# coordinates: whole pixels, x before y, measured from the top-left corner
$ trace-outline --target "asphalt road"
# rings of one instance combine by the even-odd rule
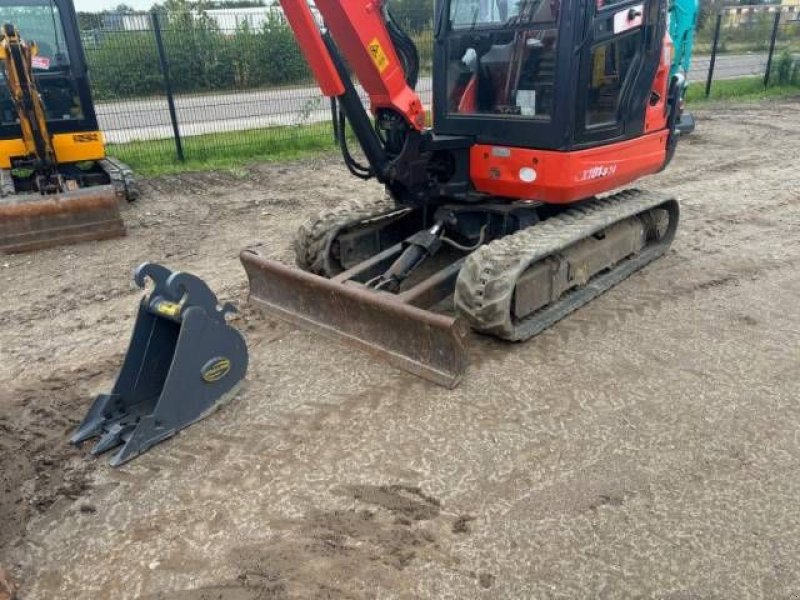
[[[276,89],[220,94],[177,96],[175,104],[181,134],[187,136],[216,132],[239,131],[261,127],[280,126],[327,121],[330,117],[329,105],[316,86],[309,85]],[[113,143],[170,138],[173,134],[166,98],[145,99],[97,104],[97,111],[100,125],[108,141]],[[765,54],[718,56],[715,68],[715,77],[720,79],[763,74],[767,58]],[[690,74],[695,81],[704,81],[707,77],[710,60],[708,56],[695,57]],[[431,77],[422,77],[417,88],[426,106],[431,104]]]

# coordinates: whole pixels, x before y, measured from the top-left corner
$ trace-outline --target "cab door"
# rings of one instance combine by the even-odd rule
[[[580,46],[580,65],[576,99],[575,146],[589,147],[635,137],[643,133],[646,109],[651,99],[651,91],[661,58],[661,51],[666,25],[666,0],[588,0],[586,26],[583,42]]]

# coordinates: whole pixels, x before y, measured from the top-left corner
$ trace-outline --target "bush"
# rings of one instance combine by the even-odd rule
[[[260,41],[263,51],[258,54],[257,63],[263,70],[265,83],[276,84],[292,83],[307,78],[309,74],[305,60],[295,40],[293,32],[287,24],[275,18],[271,18],[264,26]]]
[[[96,98],[102,100],[157,94],[163,91],[163,79],[159,70],[158,54],[153,39],[152,32],[116,32],[104,36],[99,42],[96,49],[91,50],[87,49],[87,59],[92,84]]]
[[[391,0],[388,5],[389,11],[393,17],[408,34],[418,34],[423,32],[432,30],[433,24],[434,8],[432,0]]]
[[[425,73],[430,73],[432,70],[434,46],[432,31],[416,34],[411,36],[413,41],[417,48],[420,61],[420,72]]]
[[[796,86],[800,85],[800,61],[796,60],[788,50],[784,50],[779,57],[773,66],[770,79],[771,85],[788,86]]]
[[[234,31],[223,33],[215,21],[204,14],[194,15],[181,3],[164,13],[161,18],[163,38],[174,91],[184,93],[204,92],[294,83],[309,78],[306,63],[287,24],[277,14],[271,14],[260,30],[254,30],[244,23]],[[86,51],[95,95],[99,100],[151,95],[163,93],[163,82],[153,31],[123,32],[103,34],[95,49]]]
[[[774,21],[774,13],[763,12],[754,16],[751,20],[733,25],[727,25],[724,19],[720,34],[717,51],[722,53],[727,52],[766,52],[769,47]],[[702,27],[698,26],[696,34],[696,52],[710,52],[713,44],[713,37],[716,19],[706,19]],[[784,23],[779,38],[779,44],[782,38],[788,40],[792,37],[791,28]]]

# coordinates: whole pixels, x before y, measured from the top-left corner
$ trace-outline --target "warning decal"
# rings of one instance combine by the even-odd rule
[[[36,69],[45,70],[49,70],[50,66],[50,60],[48,57],[40,56],[32,56],[31,62],[32,68]]]
[[[379,73],[383,73],[389,65],[389,61],[377,37],[368,44],[368,48],[371,57],[379,72]]]

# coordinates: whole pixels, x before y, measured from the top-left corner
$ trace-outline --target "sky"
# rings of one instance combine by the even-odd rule
[[[97,12],[103,10],[109,10],[123,3],[137,10],[148,10],[156,0],[75,0],[75,5],[78,12]]]

